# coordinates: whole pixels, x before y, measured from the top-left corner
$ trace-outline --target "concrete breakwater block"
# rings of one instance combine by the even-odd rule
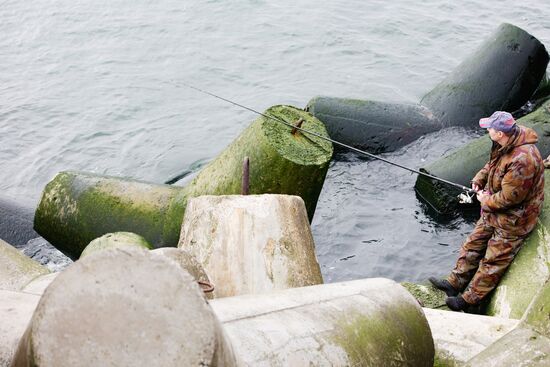
[[[342,98],[316,97],[309,102],[307,108],[311,113],[325,123],[330,136],[334,139],[355,147],[375,152],[391,151],[405,145],[426,133],[450,126],[477,127],[478,118],[488,116],[496,110],[515,111],[525,104],[539,85],[547,66],[549,59],[546,49],[537,39],[518,27],[504,23],[446,78],[422,98],[420,104],[414,105],[355,100]]]
[[[262,116],[254,121],[236,140],[202,170],[194,180],[183,188],[148,183],[132,180],[78,172],[60,172],[45,188],[34,219],[35,229],[50,243],[73,259],[77,258],[90,241],[107,233],[125,231],[141,235],[156,248],[177,245],[188,198],[204,195],[225,195],[241,193],[244,157],[248,157],[250,161],[249,178],[249,194],[277,193],[301,196],[305,203],[309,219],[312,219],[333,152],[332,144],[320,138],[299,133],[291,134],[291,127]],[[289,106],[275,106],[266,110],[265,114],[293,123],[303,119],[302,127],[323,136],[328,136],[323,124],[305,111]]]
[[[82,258],[96,252],[117,247],[137,247],[145,249],[152,249],[152,246],[142,236],[129,232],[117,232],[115,233],[109,233],[95,239],[87,246],[85,248],[80,256]]]
[[[40,236],[33,230],[33,225],[34,207],[28,203],[22,203],[15,199],[3,196],[0,196],[0,238],[9,243],[15,246],[23,246],[30,240]]]
[[[520,366],[539,367],[546,367],[550,365],[550,338],[543,336],[528,328],[516,328],[488,347],[463,365],[465,367],[516,367]]]
[[[245,365],[252,366],[416,366],[433,366],[434,356],[434,346],[430,329],[423,312],[416,300],[403,288],[393,281],[379,278],[295,288],[258,295],[246,295],[212,300],[210,304],[223,325],[234,347],[235,353],[241,357]]]
[[[203,266],[215,286],[214,298],[251,293],[259,293],[274,290],[318,284],[323,282],[320,268],[315,255],[313,239],[304,203],[300,197],[284,195],[241,195],[237,196],[203,196],[190,200],[187,208],[178,246],[193,255]]]
[[[0,367],[6,367],[10,366],[17,348],[19,342],[26,329],[36,307],[40,299],[39,295],[9,290],[4,290],[0,289]]]
[[[215,285],[210,280],[207,274],[202,266],[194,256],[182,249],[175,248],[169,247],[171,248],[159,248],[151,251],[153,253],[168,257],[173,260],[193,277],[198,283],[207,299],[213,299],[213,289],[215,289]]]
[[[470,181],[489,159],[492,142],[487,134],[458,149],[443,158],[438,159],[421,169],[430,174],[465,186],[470,188]],[[460,193],[460,189],[442,183],[419,175],[415,185],[416,191],[421,198],[436,211],[443,214],[450,214],[460,209],[456,196]],[[518,124],[534,129],[537,133],[539,139],[537,146],[544,159],[550,154],[550,100],[544,103],[533,112],[517,120]]]
[[[80,172],[66,171],[58,174],[46,186],[35,214],[34,223],[35,230],[59,250],[73,259],[77,259],[88,244],[93,240],[105,234],[123,231],[136,233],[147,239],[151,244],[159,246],[168,241],[165,230],[166,224],[171,218],[167,218],[167,211],[172,201],[183,189],[176,187],[147,183],[139,181]]]
[[[549,58],[547,51],[542,43],[529,33],[518,27],[504,22],[465,60],[453,70],[454,71],[421,99],[420,104],[428,107],[437,116],[444,126],[454,126],[477,127],[478,118],[488,116],[496,110],[515,111],[524,105],[538,87],[545,73]]]
[[[219,322],[201,294],[201,290],[191,276],[172,260],[142,249],[126,247],[98,252],[74,263],[51,283],[42,296],[13,360],[13,366],[93,366],[102,365],[125,366],[196,366],[200,365],[221,366],[234,366],[236,362],[231,347],[226,341]]]
[[[459,366],[466,362],[512,330],[518,325],[518,320],[448,311],[425,308],[423,310],[430,326],[435,346],[435,361],[434,366]]]
[[[523,244],[521,249],[496,288],[490,296],[490,300],[485,313],[489,315],[519,319],[523,317],[529,305],[544,285],[550,278],[550,200],[546,199],[543,205],[543,209],[536,227]],[[545,197],[550,198],[550,184],[545,189]],[[545,177],[546,183],[550,182],[550,173],[546,172]]]
[[[546,281],[530,304],[518,327],[511,331],[474,357],[465,366],[513,367],[518,366],[546,366],[550,365],[550,281]]]
[[[14,247],[0,239],[0,289],[17,291],[21,289],[35,278],[41,275],[49,273],[48,269],[37,262],[26,256]]]
[[[440,130],[443,126],[441,122],[437,119],[429,109],[421,105],[388,103],[376,101],[340,98],[319,96],[312,99],[306,108],[311,113],[325,123],[330,136],[335,140],[372,153],[380,153],[395,150],[407,144],[428,133]],[[335,150],[346,150],[342,146],[336,145]]]
[[[244,158],[248,157],[250,162],[249,173],[249,194],[283,194],[300,196],[305,204],[309,220],[311,222],[333,152],[332,143],[318,137],[301,132],[291,133],[292,128],[274,120],[262,116],[257,119],[218,156],[215,160],[208,164],[190,184],[186,186],[186,193],[190,198],[205,195],[224,195],[241,194]],[[329,137],[322,122],[305,111],[289,106],[272,106],[263,113],[295,125],[302,119],[301,128],[324,137]],[[178,233],[181,227],[177,226]]]

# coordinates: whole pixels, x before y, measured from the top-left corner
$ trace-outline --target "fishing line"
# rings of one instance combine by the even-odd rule
[[[468,193],[476,192],[472,189],[467,187],[426,173],[391,161],[374,154],[367,152],[341,142],[294,125],[280,118],[274,116],[268,115],[228,99],[202,89],[186,83],[180,82],[179,84],[199,92],[213,97],[242,108],[254,113],[283,124],[299,131],[319,138],[330,142],[371,158],[379,160],[389,164],[426,177],[459,188]],[[180,86],[175,84],[173,85]]]

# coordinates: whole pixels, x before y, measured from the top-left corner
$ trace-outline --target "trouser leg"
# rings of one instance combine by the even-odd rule
[[[459,291],[463,290],[469,283],[478,268],[479,264],[485,253],[489,239],[493,236],[494,231],[494,227],[487,225],[483,218],[480,218],[477,223],[473,231],[467,238],[465,242],[460,249],[458,258],[455,266],[451,273],[447,279],[452,286]]]
[[[471,304],[478,304],[490,291],[494,289],[519,250],[523,241],[526,236],[516,236],[497,228],[493,236],[488,243],[486,252],[484,257],[481,261],[478,269],[470,283],[467,290],[462,295],[465,301]]]

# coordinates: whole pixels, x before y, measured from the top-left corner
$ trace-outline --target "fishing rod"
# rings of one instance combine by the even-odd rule
[[[316,133],[294,125],[280,118],[266,114],[228,99],[202,89],[180,81],[180,84],[186,87],[226,102],[267,118],[283,124],[299,131],[319,138],[330,142],[371,158],[379,160],[389,164],[426,177],[432,179],[439,181],[448,185],[456,187],[466,192],[458,197],[466,203],[471,202],[471,198],[468,194],[477,192],[473,189],[438,177],[391,161],[374,154],[367,152],[325,136]]]

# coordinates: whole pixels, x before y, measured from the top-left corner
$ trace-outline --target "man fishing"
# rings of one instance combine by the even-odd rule
[[[471,305],[479,304],[498,283],[519,250],[524,240],[535,226],[544,201],[544,165],[539,151],[535,145],[539,139],[536,132],[529,128],[517,125],[511,114],[507,112],[497,111],[487,118],[483,118],[478,122],[482,128],[486,128],[493,143],[489,161],[475,176],[472,181],[472,188],[476,193],[481,206],[481,216],[472,232],[461,247],[455,267],[446,279],[428,278],[436,288],[443,290],[447,294],[446,303],[449,308],[455,311],[464,310]]]

